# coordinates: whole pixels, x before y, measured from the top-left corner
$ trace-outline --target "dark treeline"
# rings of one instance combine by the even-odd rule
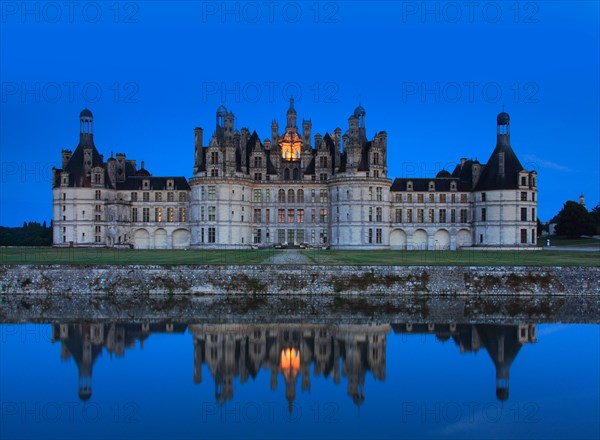
[[[43,224],[36,222],[24,222],[23,227],[4,227],[0,226],[0,246],[50,246],[52,243],[52,228],[46,226],[45,220]]]

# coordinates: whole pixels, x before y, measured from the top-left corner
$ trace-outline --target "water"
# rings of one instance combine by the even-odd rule
[[[485,324],[420,324],[394,323],[338,325],[300,324],[137,324],[64,322],[50,324],[0,325],[0,439],[215,438],[507,438],[600,438],[599,324]]]

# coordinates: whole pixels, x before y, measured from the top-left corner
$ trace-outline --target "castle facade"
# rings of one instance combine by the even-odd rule
[[[475,246],[513,248],[536,246],[537,172],[524,170],[510,144],[510,117],[504,111],[497,116],[496,146],[486,164],[462,158],[452,172],[443,170],[432,178],[389,178],[387,163],[387,133],[383,130],[367,140],[365,108],[358,106],[349,118],[346,133],[337,128],[331,133],[311,135],[312,120],[303,120],[299,129],[294,102],[291,98],[284,129],[273,119],[270,138],[260,139],[257,133],[234,127],[235,116],[222,105],[217,109],[215,131],[205,144],[203,128],[195,128],[193,177],[173,176],[157,177],[122,153],[105,160],[94,145],[92,113],[85,108],[80,114],[80,140],[76,150],[62,150],[62,169],[53,169],[53,241],[55,246],[132,247],[138,249],[234,248],[280,246],[328,247],[338,249],[456,249]]]

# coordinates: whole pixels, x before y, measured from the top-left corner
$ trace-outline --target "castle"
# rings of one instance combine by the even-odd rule
[[[256,132],[234,128],[235,116],[222,105],[217,109],[215,130],[205,145],[203,128],[194,128],[195,141],[193,177],[171,176],[157,177],[122,153],[105,160],[94,145],[92,112],[85,108],[80,114],[80,139],[76,150],[62,150],[62,169],[53,169],[53,242],[55,246],[131,247],[141,249],[229,248],[279,246],[311,246],[338,249],[457,249],[474,246],[511,248],[535,247],[537,231],[537,199],[536,172],[524,170],[510,144],[510,117],[504,111],[497,116],[496,146],[486,164],[462,158],[452,172],[443,170],[432,178],[387,178],[387,132],[377,132],[370,141],[366,134],[366,111],[360,104],[348,119],[348,128],[344,135],[339,127],[330,134],[317,134],[311,139],[312,121],[303,119],[299,131],[296,108],[291,98],[284,129],[273,119],[270,138],[261,140]]]
[[[144,348],[144,342],[150,335],[159,333],[183,335],[187,331],[193,338],[193,383],[203,383],[203,364],[208,368],[215,388],[215,399],[220,405],[234,398],[234,383],[241,385],[261,374],[269,374],[271,390],[276,388],[282,378],[290,411],[297,394],[298,381],[302,392],[311,392],[311,376],[331,378],[337,386],[345,379],[348,395],[356,405],[361,405],[365,398],[365,388],[367,372],[380,381],[386,381],[387,336],[391,332],[403,335],[433,335],[441,342],[452,340],[463,354],[486,349],[495,367],[496,398],[500,401],[508,400],[510,368],[523,345],[537,342],[537,329],[535,324],[526,324],[386,323],[363,325],[339,324],[200,324],[146,323],[142,324],[92,323],[54,323],[52,327],[52,342],[61,342],[61,360],[73,359],[78,369],[79,398],[83,401],[91,399],[93,365],[103,351],[123,357],[127,349]]]

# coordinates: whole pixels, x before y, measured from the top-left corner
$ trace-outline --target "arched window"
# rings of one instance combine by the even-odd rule
[[[281,203],[285,203],[285,190],[281,189],[280,189],[278,193],[278,202]]]
[[[304,193],[303,189],[299,189],[297,193],[297,202],[300,203],[304,203]]]
[[[293,180],[299,180],[299,172],[298,168],[294,168],[293,171]]]
[[[288,203],[295,203],[295,196],[294,191],[293,189],[289,189],[288,192]]]
[[[289,168],[285,168],[284,171],[284,180],[289,180],[290,178],[290,172]]]

